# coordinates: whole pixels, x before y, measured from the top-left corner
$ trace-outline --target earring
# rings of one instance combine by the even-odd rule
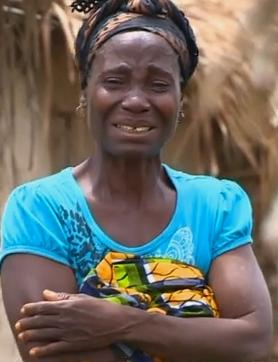
[[[83,93],[80,97],[79,107],[78,105],[76,108],[76,113],[80,115],[81,117],[85,118],[86,114],[87,106],[87,99]]]
[[[183,119],[184,121],[185,115],[183,108],[184,110],[183,106],[184,106],[183,100],[180,105],[180,108],[178,122],[179,124],[182,123]]]
[[[180,113],[179,118],[181,122],[185,117],[185,114],[182,108],[180,111]]]

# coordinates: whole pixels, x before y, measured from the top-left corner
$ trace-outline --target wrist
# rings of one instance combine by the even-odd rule
[[[156,316],[152,313],[149,313],[143,310],[138,309],[130,307],[123,307],[127,310],[124,314],[124,330],[122,336],[121,342],[129,344],[135,343],[140,341],[144,339],[144,331],[146,331],[146,327],[152,325]]]

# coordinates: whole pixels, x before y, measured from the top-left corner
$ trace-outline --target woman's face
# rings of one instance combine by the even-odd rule
[[[89,121],[97,144],[101,151],[116,157],[151,157],[159,154],[162,147],[172,134],[175,129],[178,116],[181,96],[180,85],[180,70],[178,62],[178,57],[167,41],[157,35],[143,31],[119,33],[110,39],[100,48],[93,61],[92,73],[88,81],[87,96]]]

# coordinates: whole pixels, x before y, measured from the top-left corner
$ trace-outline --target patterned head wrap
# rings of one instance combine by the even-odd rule
[[[179,56],[179,61],[181,69],[182,81],[184,85],[193,73],[198,63],[198,48],[196,44],[194,34],[188,20],[184,15],[171,0],[76,0],[71,5],[72,9],[83,13],[88,14],[79,32],[76,43],[76,53],[81,75],[81,85],[82,89],[86,88],[88,76],[91,69],[93,59],[96,52],[109,38],[121,32],[136,30],[142,30],[151,32],[159,35],[165,39],[172,47]]]

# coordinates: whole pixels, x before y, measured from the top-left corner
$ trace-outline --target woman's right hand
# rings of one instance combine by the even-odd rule
[[[65,356],[65,359],[60,362],[125,362],[126,360],[122,355],[121,351],[115,348],[111,347],[85,352],[76,353],[76,356],[70,356],[72,357]],[[44,293],[44,300],[53,301],[59,301],[69,299],[66,293]]]
[[[72,353],[62,354],[44,358],[34,358],[29,355],[30,346],[18,340],[17,335],[18,333],[14,327],[17,321],[21,318],[20,310],[24,304],[35,302],[42,300],[42,294],[44,289],[63,290],[68,293],[76,293],[77,289],[74,274],[71,269],[60,264],[44,258],[32,255],[16,254],[7,257],[4,261],[1,271],[2,291],[8,317],[20,350],[22,361],[27,362],[122,362],[125,360],[119,356],[112,346],[103,349]]]

